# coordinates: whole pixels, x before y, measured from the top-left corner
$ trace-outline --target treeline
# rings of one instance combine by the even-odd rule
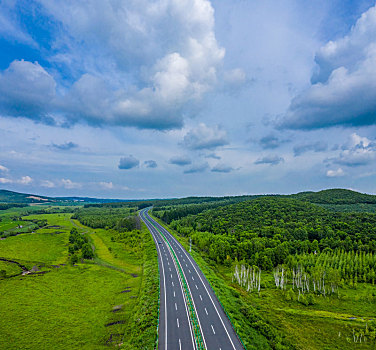
[[[287,264],[289,255],[317,253],[323,252],[330,253],[334,251],[376,253],[376,215],[365,213],[335,213],[324,209],[319,206],[293,199],[273,197],[265,197],[204,211],[196,215],[190,215],[171,221],[171,226],[181,234],[192,238],[192,242],[211,259],[217,262],[230,265],[235,259],[239,261],[243,260],[250,266],[258,266],[263,270],[271,270],[278,265]],[[153,212],[157,217],[159,211]]]
[[[376,204],[376,196],[374,195],[365,194],[345,189],[331,189],[327,190],[323,190],[318,192],[302,192],[297,194],[291,195],[291,197],[311,202],[311,203],[332,204],[361,204],[359,203],[368,204]]]
[[[222,200],[210,201],[206,201],[202,203],[186,204],[175,206],[157,206],[153,209],[153,213],[160,218],[169,225],[173,220],[178,220],[189,215],[196,215],[206,210],[237,203],[245,199],[245,197],[237,197],[235,198]]]
[[[153,202],[149,201],[131,201],[129,202],[121,202],[101,203],[96,203],[86,204],[85,203],[84,208],[138,208],[135,210],[140,210],[142,209],[153,205]]]
[[[12,208],[21,208],[26,207],[29,205],[25,203],[24,204],[20,203],[19,204],[15,203],[14,203],[0,203],[0,210],[6,210]]]
[[[94,228],[105,228],[109,229],[114,228],[121,230],[127,228],[136,228],[136,223],[133,217],[136,211],[136,208],[122,207],[108,207],[106,206],[94,207],[90,207],[82,208],[76,211],[72,217],[73,219],[77,219],[84,225]]]
[[[94,228],[113,229],[120,233],[135,230],[141,230],[141,225],[140,220],[137,214],[137,208],[131,207],[111,207],[106,204],[99,207],[91,207],[82,208],[76,211],[72,218],[79,220],[81,224]]]
[[[178,206],[194,204],[199,204],[208,203],[221,202],[225,205],[230,203],[234,203],[249,200],[254,198],[261,197],[258,195],[247,195],[243,196],[237,196],[215,197],[190,197],[174,199],[158,200],[152,201],[155,209],[159,210],[158,208],[164,209],[160,207],[166,207],[167,209]]]

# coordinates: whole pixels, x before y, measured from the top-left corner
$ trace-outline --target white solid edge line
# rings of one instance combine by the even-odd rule
[[[195,270],[201,281],[213,305],[219,317],[229,339],[232,345],[234,350],[236,350],[236,348],[231,338],[225,325],[211,296],[206,286],[196,268],[191,259],[188,255],[184,249],[182,249],[184,253],[188,259]],[[175,241],[180,245],[180,242],[177,241],[175,237],[168,232],[164,227],[159,224],[157,225],[160,227],[162,227],[163,231],[167,232],[172,238]]]

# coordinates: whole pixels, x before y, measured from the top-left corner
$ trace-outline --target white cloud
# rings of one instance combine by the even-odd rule
[[[4,80],[0,106],[10,116],[23,116],[34,119],[42,119],[43,113],[64,116],[68,123],[83,121],[98,125],[103,124],[131,126],[142,128],[167,129],[182,127],[184,112],[195,110],[205,94],[217,84],[217,72],[221,65],[225,52],[217,43],[214,31],[214,11],[209,0],[159,0],[125,1],[101,0],[75,1],[39,0],[41,15],[48,16],[58,29],[51,33],[52,39],[51,44],[57,54],[48,58],[51,64],[70,72],[76,81],[70,88],[66,85],[57,87],[61,95],[51,104],[55,91],[54,79],[37,63],[18,61],[12,63],[33,69],[35,79],[28,81],[33,75],[27,72],[17,79],[14,72],[8,81],[12,83],[6,88]],[[21,89],[17,91],[12,88],[18,81]],[[7,71],[14,70],[12,65]],[[14,106],[21,106],[20,110]]]
[[[191,149],[197,150],[208,149],[214,149],[221,146],[228,144],[227,133],[225,130],[221,129],[218,125],[213,127],[207,127],[205,123],[200,123],[197,127],[190,130],[185,136],[183,141],[183,145]]]
[[[30,176],[24,176],[22,177],[21,178],[21,179],[17,181],[19,184],[26,185],[30,184],[33,180]]]
[[[318,71],[312,78],[313,85],[292,100],[291,104],[285,116],[278,122],[280,127],[295,129],[312,129],[339,125],[346,126],[353,126],[372,125],[376,124],[376,5],[365,12],[352,28],[348,35],[336,41],[331,41],[319,50],[316,56],[316,62],[318,66]]]
[[[44,121],[48,123],[52,120],[48,115],[51,110],[53,100],[55,97],[55,82],[52,76],[43,69],[37,62],[33,63],[22,60],[14,60],[4,72],[0,73],[0,112],[6,115],[13,116],[21,116]]]
[[[100,182],[99,185],[104,189],[113,189],[113,187],[114,187],[112,182]]]
[[[367,137],[363,137],[357,134],[358,133],[354,133],[352,134],[351,134],[348,140],[342,147],[342,149],[346,150],[347,149],[351,149],[355,147],[368,147],[371,143],[371,139],[370,141]]]
[[[61,179],[61,183],[64,188],[69,189],[78,189],[82,187],[82,185],[78,183],[73,182],[69,179]]]
[[[338,168],[337,170],[328,170],[326,174],[327,177],[341,177],[345,175],[344,170],[343,172],[342,168]]]
[[[0,178],[0,183],[4,184],[9,183],[17,183],[23,185],[27,185],[34,181],[33,180],[30,176],[24,176],[17,180],[10,178]]]
[[[342,150],[337,157],[333,158],[329,160],[337,164],[350,167],[364,166],[369,165],[376,161],[376,143],[372,141],[365,137],[362,137],[355,133],[353,133],[349,138],[349,140],[342,146]]]
[[[0,165],[0,171],[3,172],[8,172],[9,170],[7,167]]]
[[[51,181],[47,180],[42,180],[41,182],[41,186],[47,188],[53,188],[55,187],[55,183]]]

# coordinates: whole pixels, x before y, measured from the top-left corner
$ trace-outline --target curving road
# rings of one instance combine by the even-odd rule
[[[195,340],[189,316],[188,308],[178,270],[172,254],[175,253],[188,286],[199,324],[205,349],[210,350],[244,350],[242,345],[232,327],[230,322],[205,277],[191,256],[167,230],[148,215],[149,207],[140,212],[140,216],[147,226],[155,241],[158,253],[160,277],[160,311],[159,334],[159,350],[196,350]]]

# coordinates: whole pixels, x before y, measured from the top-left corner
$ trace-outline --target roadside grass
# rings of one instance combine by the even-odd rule
[[[145,237],[144,242],[144,254],[143,275],[138,302],[130,322],[125,326],[125,335],[123,341],[124,349],[154,349],[157,340],[157,336],[159,307],[159,277],[157,251],[151,235],[145,224],[142,222],[142,233]]]

